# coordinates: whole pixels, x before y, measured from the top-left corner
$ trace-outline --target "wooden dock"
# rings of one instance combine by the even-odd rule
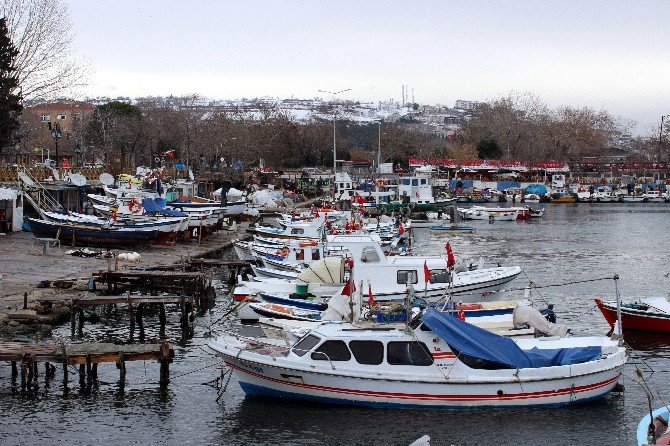
[[[127,289],[133,291],[140,291],[146,294],[155,294],[159,291],[177,293],[200,297],[206,295],[208,284],[206,273],[198,272],[161,271],[127,270],[117,270],[115,271],[102,271],[93,274],[94,282],[106,285],[108,293],[112,293],[117,294],[118,286],[121,285]]]
[[[99,363],[115,363],[119,370],[121,384],[125,382],[126,368],[125,362],[132,361],[157,360],[160,364],[160,385],[166,385],[169,381],[169,363],[174,359],[174,351],[167,342],[152,344],[118,345],[109,343],[92,343],[70,344],[42,343],[0,342],[0,361],[11,361],[12,373],[12,379],[16,380],[20,372],[22,389],[37,387],[38,362],[45,362],[45,375],[48,380],[54,376],[56,367],[52,364],[62,364],[64,385],[67,385],[69,376],[68,365],[79,365],[79,371],[80,379],[87,377],[92,380],[97,380],[97,368]]]
[[[193,312],[193,297],[182,295],[135,295],[128,293],[127,295],[115,296],[70,296],[62,295],[46,296],[39,299],[39,303],[49,309],[55,304],[70,307],[71,326],[73,334],[77,326],[80,334],[82,333],[85,319],[84,314],[84,308],[88,306],[106,305],[127,304],[131,313],[131,327],[136,321],[143,329],[143,321],[144,305],[149,304],[157,304],[160,310],[159,314],[160,328],[164,332],[166,320],[165,304],[178,304],[181,312],[181,320],[182,326],[187,326],[189,314]]]

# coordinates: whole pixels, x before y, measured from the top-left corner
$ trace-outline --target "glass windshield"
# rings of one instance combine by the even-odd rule
[[[320,339],[319,337],[309,334],[296,343],[293,348],[293,352],[298,356],[302,356],[310,350],[317,344],[319,343]]]

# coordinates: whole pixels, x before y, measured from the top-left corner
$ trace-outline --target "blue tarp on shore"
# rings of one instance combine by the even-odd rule
[[[186,217],[187,214],[177,211],[170,209],[165,208],[165,199],[154,199],[146,198],[142,200],[142,205],[145,210],[145,213],[149,214],[158,213],[166,216],[177,217]]]

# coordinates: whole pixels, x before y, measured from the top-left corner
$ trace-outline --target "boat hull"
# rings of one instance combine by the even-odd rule
[[[155,240],[158,230],[130,231],[119,229],[108,229],[92,226],[74,225],[45,222],[34,219],[29,219],[32,229],[33,235],[38,238],[57,238],[64,243],[71,243],[76,246],[125,247],[151,244]]]
[[[506,380],[495,381],[457,380],[451,382],[414,380],[409,377],[402,379],[366,378],[341,372],[327,373],[287,367],[267,361],[252,361],[243,354],[234,355],[218,349],[210,342],[210,347],[222,354],[226,363],[235,373],[242,388],[247,394],[272,396],[294,399],[304,399],[328,403],[377,407],[434,407],[448,409],[460,409],[488,407],[560,406],[582,403],[603,398],[613,389],[622,374],[623,363],[604,370],[577,376],[568,376],[552,379],[526,380],[522,381]]]
[[[623,330],[632,330],[649,332],[670,333],[670,315],[664,313],[644,311],[623,307],[621,309],[621,325]],[[617,317],[616,306],[610,303],[604,302],[599,299],[595,299],[596,304],[611,327],[614,327]]]

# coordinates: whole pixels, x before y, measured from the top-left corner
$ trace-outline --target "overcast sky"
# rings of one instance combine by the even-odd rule
[[[70,13],[76,34],[74,43],[77,56],[86,60],[93,71],[86,92],[90,96],[136,96],[198,93],[212,98],[225,99],[262,96],[311,98],[324,95],[317,90],[352,90],[340,96],[348,99],[371,100],[400,99],[402,84],[408,85],[417,103],[454,105],[456,99],[491,100],[511,92],[534,92],[552,106],[567,105],[603,108],[614,114],[637,121],[640,134],[659,126],[661,116],[670,113],[670,4],[666,1],[589,1],[585,0],[537,1],[371,1],[279,1],[209,1],[131,0],[98,1],[68,0]]]

